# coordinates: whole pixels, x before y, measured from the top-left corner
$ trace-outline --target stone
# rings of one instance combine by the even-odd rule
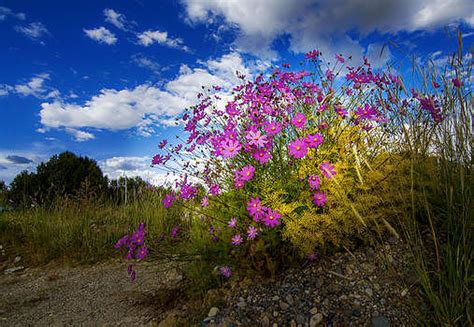
[[[273,323],[272,327],[278,327],[278,324],[277,323]]]
[[[21,256],[16,256],[14,260],[14,262],[15,264],[20,262],[21,260]]]
[[[218,314],[219,310],[217,307],[212,307],[209,312],[208,315],[208,317],[214,317]]]
[[[158,327],[172,327],[177,325],[177,318],[175,313],[171,313],[163,320],[158,324]]]
[[[389,319],[387,317],[383,316],[378,316],[372,319],[372,326],[375,327],[389,327],[390,325]]]
[[[266,315],[264,315],[261,320],[262,326],[266,327],[270,326],[270,318]]]
[[[19,267],[15,267],[9,268],[4,270],[4,274],[12,274],[16,272],[21,271],[25,269],[25,267],[21,266],[17,266]]]
[[[286,299],[286,302],[290,305],[292,305],[294,302],[293,297],[289,294],[288,294],[285,299]]]
[[[314,315],[310,318],[310,321],[309,326],[311,327],[315,327],[321,325],[323,321],[323,315],[320,313],[318,313]]]
[[[316,315],[318,312],[318,308],[317,307],[313,307],[310,311],[311,315]]]
[[[290,306],[286,303],[282,301],[280,303],[280,308],[284,311],[286,311],[289,307]]]
[[[370,297],[374,296],[373,295],[373,290],[369,287],[368,286],[365,290],[365,293]]]
[[[296,316],[296,320],[299,325],[302,324],[300,325],[304,325],[306,323],[306,319],[303,315],[299,314]]]
[[[279,312],[277,311],[273,311],[273,317],[277,317],[279,314]]]
[[[297,324],[295,320],[291,320],[289,326],[292,327],[297,327]]]
[[[275,301],[279,301],[280,297],[277,295],[276,295],[272,297],[272,300]]]

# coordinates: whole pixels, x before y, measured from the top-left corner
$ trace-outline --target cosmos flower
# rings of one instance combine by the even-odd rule
[[[274,212],[272,209],[268,208],[266,212],[266,214],[263,220],[266,226],[273,228],[274,227],[277,225],[280,225],[280,223],[279,219],[281,218],[281,214],[279,214],[278,210],[274,210]]]
[[[158,146],[160,149],[163,149],[167,144],[169,142],[165,139],[161,141]]]
[[[312,199],[314,204],[320,207],[324,206],[327,201],[326,196],[324,192],[317,192],[312,195]]]
[[[219,272],[222,276],[226,278],[230,278],[232,274],[232,270],[231,267],[227,266],[222,266],[221,268],[220,266]]]
[[[210,187],[210,193],[214,196],[218,196],[220,193],[220,186],[217,184],[212,184]]]
[[[254,226],[250,226],[247,231],[247,235],[248,239],[254,239],[257,235],[258,234],[257,230]]]
[[[235,228],[237,225],[237,218],[234,217],[233,219],[232,217],[228,223],[228,227],[231,228]]]
[[[242,181],[248,181],[252,179],[253,178],[255,169],[254,168],[252,165],[246,165],[248,166],[244,166],[238,173]]]
[[[163,208],[167,209],[168,208],[171,206],[175,199],[173,195],[171,194],[166,194],[163,200],[162,199],[163,207]]]
[[[281,130],[282,129],[282,125],[280,123],[274,122],[266,122],[264,126],[264,130],[266,131],[268,135],[274,135],[278,134]]]
[[[144,245],[143,244],[137,252],[135,256],[136,259],[141,260],[145,258],[148,254],[148,250],[146,246]]]
[[[308,179],[308,183],[311,189],[318,189],[320,185],[320,177],[316,175],[310,175]]]
[[[267,140],[266,135],[261,135],[260,131],[249,131],[246,137],[247,140],[249,145],[259,147],[264,147],[267,142]]]
[[[241,148],[241,144],[237,141],[236,141],[228,139],[226,140],[221,142],[222,151],[222,155],[226,158],[232,158],[238,153]]]
[[[308,147],[305,142],[300,139],[296,139],[295,141],[291,142],[290,143],[288,149],[289,147],[289,155],[295,158],[302,158],[307,154],[308,148]]]
[[[207,207],[209,204],[209,198],[206,196],[202,198],[201,202],[201,206],[203,207]]]
[[[324,176],[329,179],[330,178],[335,175],[336,175],[335,166],[330,164],[329,160],[321,163],[320,168],[321,171]]]
[[[243,239],[241,235],[239,234],[237,234],[233,236],[231,240],[232,241],[232,245],[241,245],[243,241]]]
[[[310,59],[314,59],[318,57],[320,53],[318,50],[313,50],[308,52],[304,54],[305,59],[309,60]]]
[[[249,202],[247,202],[247,210],[250,216],[254,216],[257,212],[257,210],[262,208],[261,202],[259,198],[257,197],[255,198],[250,198]]]
[[[316,148],[324,142],[324,140],[323,136],[319,133],[314,133],[316,134],[308,134],[304,139],[309,148]]]
[[[302,113],[297,113],[291,120],[291,124],[298,128],[298,129],[302,129],[306,123],[306,116]]]
[[[259,149],[253,154],[253,158],[261,164],[265,164],[269,161],[268,160],[272,158],[272,155],[267,151],[263,149]]]
[[[179,226],[174,226],[171,232],[171,236],[172,238],[176,238],[177,235],[179,230]]]

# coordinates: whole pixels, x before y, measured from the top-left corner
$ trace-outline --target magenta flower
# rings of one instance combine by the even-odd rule
[[[256,228],[252,226],[250,226],[247,231],[248,240],[249,239],[254,239],[257,235],[258,233]]]
[[[315,175],[313,175],[308,178],[308,183],[311,189],[318,189],[320,185],[320,180],[319,176]]]
[[[329,179],[330,178],[335,175],[336,175],[335,166],[330,164],[329,160],[321,163],[320,168],[321,171],[324,176]]]
[[[462,85],[461,81],[456,77],[457,78],[453,78],[452,81],[454,86],[457,87],[461,87]]]
[[[238,245],[242,244],[243,240],[242,236],[239,234],[234,235],[231,239],[232,243],[232,245]]]
[[[349,114],[348,113],[348,112],[344,107],[340,106],[335,106],[334,110],[339,116],[344,117]]]
[[[319,133],[314,133],[316,134],[308,134],[304,139],[309,148],[316,148],[324,142],[324,140],[323,136]]]
[[[277,225],[280,225],[280,223],[279,219],[281,218],[281,214],[279,214],[278,210],[274,210],[274,212],[272,209],[268,208],[265,216],[263,220],[266,226],[273,228],[274,227]]]
[[[300,139],[296,139],[296,140],[290,143],[289,146],[289,155],[295,158],[302,158],[307,154],[308,148],[308,147],[305,142]]]
[[[226,158],[232,158],[238,153],[241,148],[241,144],[237,141],[236,141],[228,139],[226,140],[221,142],[222,151],[222,155]]]
[[[237,218],[234,217],[233,219],[232,217],[228,223],[228,227],[231,228],[235,228],[237,225]]]
[[[320,53],[318,50],[313,50],[311,51],[310,51],[306,53],[305,53],[304,57],[309,60],[310,59],[314,59],[318,57]]]
[[[269,161],[268,160],[272,158],[272,155],[267,151],[263,149],[259,149],[253,154],[253,158],[261,164],[265,164]]]
[[[267,140],[266,135],[261,135],[260,131],[249,131],[246,137],[247,140],[249,145],[252,145],[258,147],[264,147],[267,142]]]
[[[326,196],[324,192],[317,192],[312,195],[312,199],[314,204],[320,207],[324,206],[327,201]]]
[[[174,226],[171,232],[171,236],[172,238],[176,238],[177,235],[179,230],[179,226]]]
[[[260,199],[257,197],[255,198],[250,198],[249,202],[247,202],[247,211],[248,211],[250,216],[254,216],[258,209],[261,209],[262,207]]]
[[[281,130],[282,129],[282,125],[276,122],[267,122],[264,126],[264,130],[270,135],[274,135],[278,134]]]
[[[201,202],[201,206],[203,207],[207,207],[209,204],[209,198],[206,196],[202,198]]]
[[[169,142],[165,139],[166,140],[162,140],[159,144],[158,147],[161,149],[163,149],[167,144]]]
[[[249,166],[244,166],[238,173],[242,181],[248,181],[252,179],[253,178],[255,169],[254,168],[252,165],[247,165]]]
[[[148,250],[146,246],[144,245],[143,244],[137,252],[135,256],[136,259],[141,260],[145,258],[148,254]]]
[[[235,180],[234,184],[235,188],[239,189],[243,188],[245,184],[244,181],[239,178]]]
[[[171,194],[166,194],[164,199],[162,200],[163,206],[163,208],[167,209],[168,208],[171,206],[175,199],[173,195]]]
[[[306,116],[302,113],[298,113],[291,119],[291,123],[296,127],[299,129],[302,129],[306,123]]]
[[[230,278],[232,274],[232,270],[231,267],[227,266],[222,266],[221,268],[220,266],[219,272],[222,276],[226,278]]]
[[[114,248],[118,249],[119,248],[124,245],[127,245],[129,237],[129,235],[126,235],[124,236],[118,240],[116,244],[115,243]]]
[[[212,184],[210,187],[210,193],[214,196],[218,196],[220,193],[220,186],[217,184]]]
[[[152,160],[152,165],[154,165],[165,164],[170,158],[170,157],[157,154],[157,155],[154,156]]]
[[[344,58],[340,55],[336,54],[335,56],[336,60],[337,60],[341,63],[344,63],[345,62]]]
[[[192,186],[191,184],[186,183],[181,186],[180,195],[180,197],[183,199],[192,199],[196,197],[198,192],[197,188]]]

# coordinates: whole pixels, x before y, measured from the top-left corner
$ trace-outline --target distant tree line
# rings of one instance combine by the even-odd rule
[[[68,151],[52,156],[48,161],[38,165],[35,172],[23,171],[17,175],[8,187],[4,182],[0,180],[0,206],[2,211],[7,207],[22,208],[51,205],[61,199],[104,200],[111,201],[117,205],[136,200],[141,195],[155,189],[139,177],[122,177],[110,180],[105,176],[95,160],[85,157],[78,156]]]

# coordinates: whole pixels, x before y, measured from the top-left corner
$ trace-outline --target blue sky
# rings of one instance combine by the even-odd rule
[[[194,102],[201,85],[221,84],[226,89],[236,82],[235,71],[241,71],[250,77],[271,66],[286,63],[297,64],[305,51],[320,49],[331,58],[336,53],[351,54],[356,62],[366,54],[378,67],[390,62],[401,66],[415,54],[421,64],[430,58],[441,65],[456,48],[457,40],[446,32],[460,28],[464,36],[464,48],[472,51],[474,19],[474,2],[467,0],[364,0],[304,0],[298,1],[276,0],[258,0],[106,1],[0,1],[0,179],[9,182],[20,170],[31,169],[53,154],[66,150],[95,158],[109,176],[138,175],[157,183],[161,176],[148,165],[160,139],[182,133],[173,123],[173,118]]]

